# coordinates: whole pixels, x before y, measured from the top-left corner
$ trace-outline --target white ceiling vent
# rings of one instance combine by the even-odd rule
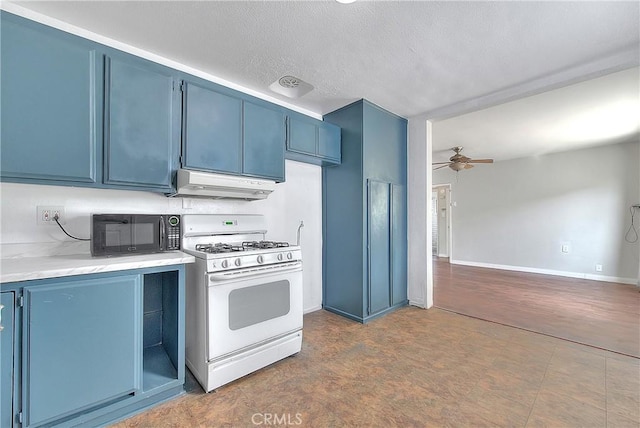
[[[269,89],[275,92],[290,98],[298,98],[313,90],[313,86],[294,76],[287,75],[280,78],[269,86]]]

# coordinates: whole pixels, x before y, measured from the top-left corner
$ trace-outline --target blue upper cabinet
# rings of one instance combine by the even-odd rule
[[[279,108],[269,108],[246,100],[240,94],[207,82],[200,84],[186,79],[183,86],[182,147],[182,166],[190,169],[251,176],[279,181],[284,181],[284,164],[285,126],[284,115]]]
[[[183,88],[183,121],[182,125],[183,137],[183,154],[182,163],[185,168],[231,173],[241,173],[242,169],[242,101],[238,99],[186,81]]]
[[[88,41],[1,11],[1,37],[2,41],[1,58],[1,158],[0,173],[3,180],[53,184],[90,184],[100,180],[98,173],[101,126],[101,98],[103,58]]]
[[[287,119],[287,147],[286,157],[293,160],[325,166],[330,166],[340,164],[341,158],[341,131],[339,127],[330,123],[317,120],[300,114],[290,113]]]
[[[1,92],[1,112],[0,180],[31,183],[128,189],[173,193],[176,171],[179,167],[269,179],[281,182],[285,180],[284,158],[324,165],[339,164],[341,155],[339,128],[202,79],[20,17],[0,10],[2,43],[0,76]],[[290,115],[288,130],[284,115]]]
[[[315,156],[317,151],[317,136],[318,126],[310,120],[297,118],[294,116],[289,116],[288,121],[288,129],[287,150],[308,155]]]
[[[280,182],[285,181],[284,159],[285,143],[285,115],[280,111],[243,101],[243,174],[271,179]]]
[[[177,168],[180,132],[180,102],[179,91],[170,70],[165,68],[129,55],[111,55],[106,61],[105,86],[104,178],[104,184],[170,192],[172,188],[172,176]]]
[[[317,155],[328,163],[333,164],[341,164],[341,128],[328,122],[322,122],[318,128],[318,142]]]

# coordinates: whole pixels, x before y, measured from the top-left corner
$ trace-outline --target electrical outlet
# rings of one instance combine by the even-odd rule
[[[61,225],[66,223],[66,218],[64,210],[64,206],[37,206],[37,224],[42,225],[51,225],[58,226],[54,220],[55,216],[58,215],[58,221]]]
[[[569,253],[570,251],[570,246],[567,244],[563,244],[561,248],[562,253]]]
[[[602,264],[596,264],[595,267],[595,271],[598,272],[602,272],[603,268]]]

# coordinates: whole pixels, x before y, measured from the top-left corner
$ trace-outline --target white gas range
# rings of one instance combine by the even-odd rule
[[[188,265],[186,275],[186,364],[207,392],[256,370],[300,351],[302,342],[303,307],[302,286],[302,255],[300,247],[283,242],[265,241],[266,221],[262,215],[183,215],[182,220],[182,250],[196,257],[196,263]]]

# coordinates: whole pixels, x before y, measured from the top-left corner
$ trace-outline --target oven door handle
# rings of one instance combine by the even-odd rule
[[[227,272],[212,273],[208,275],[210,282],[217,282],[239,278],[243,278],[290,271],[298,270],[302,270],[302,261],[297,261],[284,264],[280,264],[263,266],[242,270],[239,270]]]

